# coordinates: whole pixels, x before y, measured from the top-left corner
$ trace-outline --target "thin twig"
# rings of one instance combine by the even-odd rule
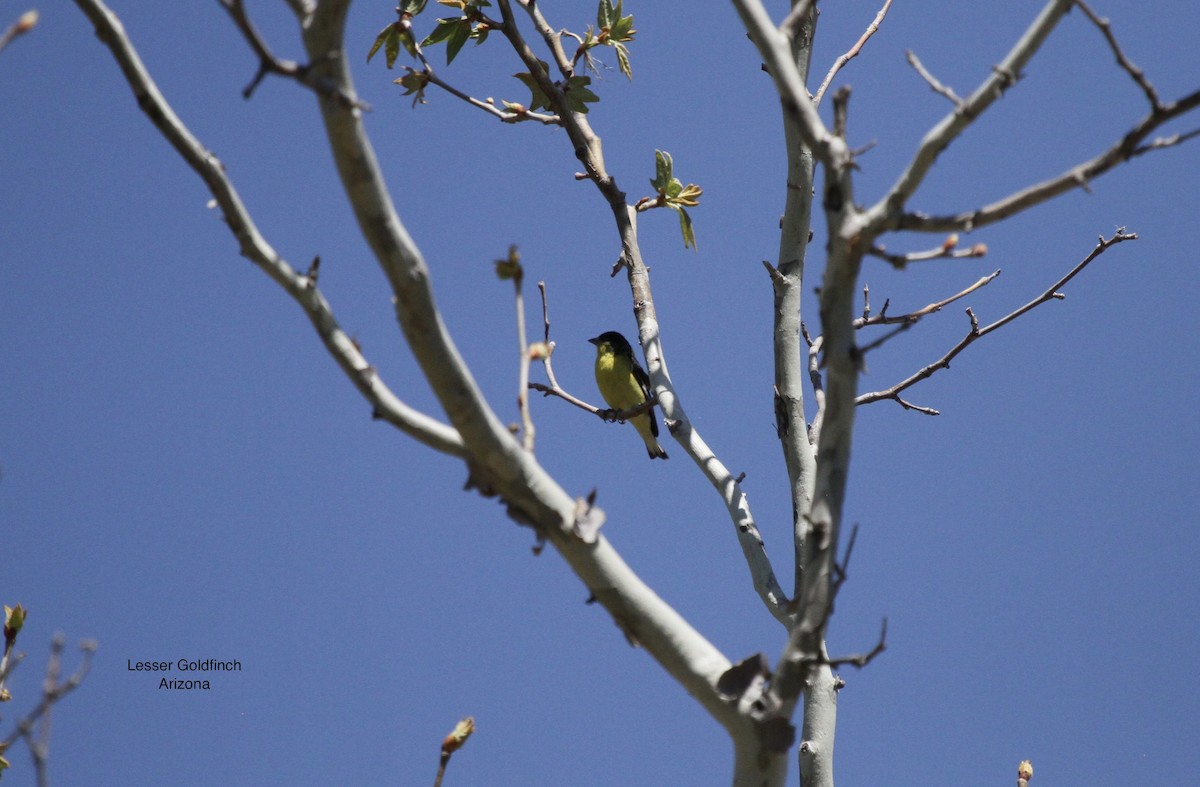
[[[1072,0],[1050,0],[1000,63],[972,94],[935,125],[923,138],[911,161],[888,192],[862,215],[864,228],[878,232],[895,229],[907,202],[917,190],[942,152],[1007,91],[1015,83],[1023,68],[1037,52],[1072,5]]]
[[[836,668],[845,665],[853,666],[861,669],[865,667],[879,655],[886,650],[886,641],[888,626],[887,617],[882,622],[880,636],[875,646],[869,652],[862,654],[853,654],[848,656],[823,659],[819,662]]]
[[[874,19],[850,50],[838,57],[830,69],[814,96],[813,103],[819,105],[825,92],[836,75],[849,61],[858,55],[868,40],[877,32],[885,17],[891,5],[893,0],[885,0],[884,4],[877,13]]]
[[[949,99],[956,107],[960,107],[964,102],[951,88],[943,84],[932,75],[923,65],[915,53],[911,50],[906,50],[906,60],[928,84],[933,91]]]
[[[89,672],[92,658],[97,648],[95,641],[85,640],[79,645],[82,656],[79,668],[64,680],[60,680],[62,652],[65,646],[65,640],[61,634],[55,636],[51,644],[51,651],[41,697],[37,705],[18,721],[7,737],[0,741],[0,752],[19,739],[23,740],[30,752],[38,786],[48,785],[47,767],[49,752],[50,712],[54,705],[81,685]]]
[[[552,355],[556,344],[550,340],[550,322],[548,314],[548,298],[546,285],[544,281],[539,281],[538,286],[541,296],[544,333],[543,340],[544,348],[541,359],[548,379],[554,388],[559,388],[552,366]]]
[[[859,531],[859,527],[857,522],[851,529],[844,555],[840,564],[836,563],[834,565],[833,590],[835,598],[848,576],[848,570],[849,564],[857,538]]]
[[[492,99],[480,100],[451,85],[439,76],[426,57],[422,48],[414,39],[413,47],[427,81],[453,96],[497,118],[503,122],[512,124],[527,121],[533,121],[548,125],[562,125],[559,115],[539,113],[518,105],[506,105],[505,109],[498,108]],[[491,25],[497,29],[503,29],[503,23],[495,22]],[[402,80],[395,80],[398,84]]]
[[[501,109],[495,106],[493,100],[481,100],[473,97],[463,92],[446,82],[439,76],[425,63],[425,71],[430,83],[473,106],[494,116],[503,122],[511,124],[528,121],[532,121],[547,125],[561,125],[561,120],[558,115],[541,113],[522,107]]]
[[[971,325],[968,333],[938,360],[922,368],[909,377],[887,389],[859,395],[855,403],[860,405],[882,400],[894,400],[906,408],[935,416],[937,411],[912,405],[898,397],[901,392],[941,370],[949,368],[950,362],[973,342],[1011,322],[1029,311],[1050,300],[1060,300],[1065,297],[1059,290],[1110,247],[1124,241],[1138,239],[1136,233],[1127,233],[1121,227],[1108,240],[1101,236],[1096,247],[1069,272],[1041,294],[1015,310],[985,327],[981,328],[972,308],[965,309]]]
[[[1200,135],[1199,130],[1143,144],[1152,132],[1173,119],[1188,113],[1200,106],[1200,90],[1197,90],[1148,114],[1106,150],[1054,177],[1027,187],[981,208],[952,215],[933,216],[916,212],[898,214],[885,221],[887,228],[928,232],[969,231],[1000,221],[1074,189],[1086,189],[1091,180],[1140,155],[1173,146]],[[881,201],[869,213],[882,215],[888,211],[886,201]]]
[[[262,81],[269,73],[274,73],[294,80],[317,92],[334,97],[344,108],[365,111],[370,111],[370,106],[347,93],[313,78],[308,66],[294,61],[276,57],[271,51],[265,40],[249,17],[242,0],[219,0],[219,4],[228,12],[237,27],[260,60],[259,68],[255,75],[243,90],[243,97],[249,99]]]
[[[808,347],[808,370],[810,382],[814,393],[815,414],[808,430],[809,441],[814,445],[818,443],[823,422],[826,401],[824,387],[823,376],[820,366],[820,355],[823,344],[823,339],[820,335],[814,339],[810,334],[805,323],[801,321],[801,333]]]
[[[986,285],[1000,275],[1001,271],[998,270],[981,278],[966,288],[940,301],[931,303],[920,309],[906,314],[893,316],[886,314],[887,304],[876,316],[869,316],[869,305],[864,311],[864,316],[855,320],[852,326],[859,328],[875,325],[906,323],[915,323],[922,317],[940,310],[951,303],[964,297]]]
[[[532,453],[534,449],[535,439],[535,427],[532,420],[528,399],[529,381],[529,369],[532,358],[527,339],[523,290],[523,270],[520,264],[516,246],[511,246],[506,260],[497,261],[497,265],[511,264],[513,268],[511,275],[514,287],[519,356],[519,369],[518,406],[522,422],[523,436],[522,446],[525,450]]]
[[[1014,311],[980,330],[978,335],[983,336],[1012,321],[1041,304],[1051,300],[1062,300],[1065,296],[1058,290],[1072,279],[1105,251],[1112,246],[1125,241],[1138,239],[1138,234],[1125,232],[1125,227],[1120,227],[1109,240],[1101,236],[1096,247],[1078,264],[1067,274],[1040,295]]]
[[[660,403],[656,392],[652,393],[648,398],[638,405],[620,410],[609,408],[600,408],[574,396],[556,384],[548,385],[531,381],[528,385],[531,390],[536,390],[547,396],[555,396],[608,422],[626,422],[637,416],[647,412]]]
[[[1155,150],[1174,146],[1187,141],[1200,135],[1200,129],[1195,129],[1189,132],[1173,134],[1167,137],[1159,137],[1135,149],[1134,155],[1138,155]]]
[[[864,345],[858,346],[858,352],[864,356],[868,353],[880,347],[888,341],[911,328],[915,323],[915,321],[901,322],[892,330],[885,333],[874,340]]]
[[[871,247],[868,254],[887,261],[897,269],[903,269],[910,262],[938,259],[957,259],[981,257],[986,256],[988,250],[986,244],[978,243],[968,248],[962,249],[956,248],[960,237],[956,233],[947,237],[941,245],[929,250],[896,254],[888,252],[884,246],[877,244]]]
[[[940,414],[939,410],[930,407],[912,404],[898,395],[892,398],[906,410],[913,410],[931,416],[936,416]]]
[[[1153,110],[1158,111],[1162,109],[1162,104],[1156,90],[1146,77],[1144,72],[1127,57],[1120,46],[1113,32],[1109,19],[1100,17],[1084,0],[1075,0],[1075,3],[1089,19],[1102,33],[1121,68],[1127,72],[1145,95]]]

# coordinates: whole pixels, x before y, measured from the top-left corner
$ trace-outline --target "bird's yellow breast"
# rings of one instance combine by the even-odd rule
[[[628,360],[605,348],[601,348],[597,355],[595,366],[595,371],[598,387],[607,404],[614,409],[626,409],[642,403],[645,398],[641,388],[633,374]]]

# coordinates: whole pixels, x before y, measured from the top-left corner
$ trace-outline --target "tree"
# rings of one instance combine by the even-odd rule
[[[711,644],[638,580],[603,536],[604,486],[594,505],[584,493],[569,495],[511,435],[467,370],[426,287],[428,274],[416,246],[391,214],[383,177],[364,140],[359,99],[343,70],[354,58],[337,58],[345,4],[322,4],[305,24],[306,68],[276,58],[236,2],[227,6],[264,65],[258,76],[274,71],[296,78],[316,94],[343,182],[347,184],[359,225],[387,277],[405,336],[452,426],[437,423],[402,405],[385,383],[370,345],[363,348],[336,324],[316,274],[329,276],[330,262],[287,266],[257,231],[219,162],[171,116],[98,3],[80,2],[101,30],[152,119],[205,180],[242,250],[300,303],[344,372],[383,418],[429,446],[466,461],[469,486],[503,501],[508,514],[554,546],[632,641],[638,642],[721,723],[735,740],[736,781],[780,781],[790,759],[791,721],[802,684],[813,683],[804,717],[802,761],[811,783],[828,783],[835,681],[823,646],[850,522],[843,512],[851,438],[865,357],[875,375],[878,338],[859,340],[854,319],[900,315],[876,303],[866,315],[859,281],[864,257],[873,251],[899,267],[920,257],[978,257],[975,247],[950,241],[945,235],[983,227],[1008,215],[1008,205],[974,214],[918,215],[910,203],[934,158],[1023,74],[1027,63],[1073,3],[1051,2],[975,92],[960,100],[920,66],[929,83],[951,101],[943,123],[922,144],[899,180],[856,209],[855,172],[871,155],[852,151],[849,92],[827,93],[834,110],[830,136],[803,91],[803,75],[792,71],[812,20],[807,8],[792,9],[782,39],[755,3],[735,3],[783,99],[791,159],[780,256],[767,266],[776,296],[774,425],[784,450],[793,502],[796,557],[805,568],[793,592],[785,592],[768,562],[738,473],[721,465],[682,406],[687,387],[675,388],[662,363],[671,330],[665,319],[660,332],[655,306],[633,226],[638,214],[608,177],[586,115],[572,114],[589,85],[566,83],[574,92],[560,90],[525,47],[539,44],[518,35],[520,5],[499,4],[502,16],[491,35],[503,33],[521,56],[533,97],[528,110],[557,117],[615,216],[648,369],[674,436],[726,502],[754,584],[768,611],[792,633],[783,657],[731,657]],[[828,247],[819,305],[821,330],[811,356],[804,351],[800,326],[811,173],[802,149],[813,150],[828,176],[816,185],[826,221],[815,223],[817,245]],[[1162,101],[1121,54],[1122,66],[1154,108],[1140,127],[1125,117],[1114,160],[1102,159],[1088,177],[1057,179],[1045,194],[1076,187],[1153,141],[1159,126],[1196,105],[1196,92],[1178,103]],[[931,254],[900,255],[880,247],[882,234],[902,229],[937,232]],[[446,180],[470,186],[479,162],[467,155],[443,163]],[[1036,289],[1051,299],[1072,265],[1065,262]],[[666,158],[660,159],[660,186],[688,169],[676,150],[676,171],[666,176]],[[438,86],[432,69],[419,64],[406,77]],[[484,110],[528,116],[526,109],[481,100]],[[817,401],[805,407],[804,388],[811,376],[821,378]],[[553,339],[558,333],[555,279],[548,275]],[[1016,208],[1034,204],[1042,194],[1014,190]],[[880,397],[915,402],[905,389],[883,387]],[[972,288],[957,284],[932,298],[936,304]],[[455,30],[479,33],[470,8]],[[462,287],[496,286],[483,276],[467,274]],[[614,254],[580,245],[610,268]],[[528,9],[537,29],[557,30],[560,21],[541,26],[537,9]],[[1108,231],[1098,250],[1129,236]],[[972,313],[966,343],[982,332]],[[923,363],[944,357],[952,342],[930,353]],[[805,438],[810,420],[821,437],[812,444]],[[446,32],[446,44],[462,43],[462,32]],[[562,71],[572,68],[566,51],[555,63]],[[303,17],[311,10],[297,1],[292,8]],[[613,248],[612,239],[594,242],[596,249]],[[701,245],[708,224],[697,217]],[[721,351],[710,339],[707,360]],[[412,136],[398,143],[416,149]]]

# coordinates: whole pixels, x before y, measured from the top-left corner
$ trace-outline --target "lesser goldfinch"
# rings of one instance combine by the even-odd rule
[[[649,378],[634,356],[631,345],[619,332],[609,331],[587,341],[597,346],[595,369],[597,385],[602,396],[609,407],[618,410],[629,409],[645,402],[650,395]],[[644,440],[650,458],[668,459],[668,455],[656,439],[659,432],[653,407],[645,413],[633,417],[630,421]]]

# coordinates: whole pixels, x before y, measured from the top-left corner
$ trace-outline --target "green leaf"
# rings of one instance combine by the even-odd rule
[[[628,49],[624,44],[617,42],[612,45],[616,53],[618,61],[618,65],[621,72],[630,80],[632,79],[632,71],[628,53]]]
[[[456,27],[464,20],[461,18],[439,18],[435,29],[420,43],[422,47],[443,42],[451,36],[454,32]]]
[[[407,66],[403,68],[408,72],[402,77],[393,82],[405,88],[404,95],[414,95],[413,108],[418,103],[425,103],[424,91],[429,82],[429,78],[427,74]]]
[[[401,41],[405,36],[397,27],[393,27],[394,34],[389,36],[386,42],[385,51],[387,68],[391,69],[398,57]]]
[[[656,150],[656,177],[650,181],[652,187],[659,193],[665,193],[672,179],[673,163],[671,155],[664,151]]]
[[[509,247],[506,259],[498,259],[494,261],[496,274],[502,280],[515,280],[519,285],[523,277],[523,271],[520,261],[520,255],[517,246],[513,245]]]
[[[611,4],[610,0],[601,0],[597,13],[597,27],[601,30],[609,28],[613,25],[614,10]]]
[[[698,251],[698,248],[693,226],[692,221],[687,211],[680,207],[676,207],[677,212],[678,210],[685,249],[690,248]]]
[[[555,83],[560,89],[569,110],[581,114],[586,114],[588,110],[586,104],[596,102],[600,99],[589,88],[591,78],[586,76],[572,76],[565,86]],[[523,72],[512,75],[525,84],[531,91],[531,100],[528,110],[533,111],[543,108],[552,112],[556,110],[550,98],[542,89],[531,73]],[[547,63],[538,61],[545,75],[549,73]]]
[[[533,111],[542,108],[553,111],[549,98],[541,88],[537,81],[530,72],[523,72],[512,75],[518,79],[531,91],[532,96],[528,110]],[[539,60],[539,65],[543,69],[543,73],[548,73],[548,69],[547,64]]]
[[[585,115],[588,111],[586,104],[598,102],[599,98],[589,88],[591,78],[587,76],[572,76],[563,91],[567,104],[571,111]]]
[[[407,14],[414,17],[419,14],[424,10],[427,0],[401,0],[396,10],[401,14]]]
[[[609,26],[609,39],[616,42],[625,42],[632,41],[636,32],[633,28],[633,16],[621,16],[623,0],[619,0],[613,15],[615,19]]]
[[[368,63],[389,37],[395,35],[397,23],[393,23],[388,25],[379,33],[369,51],[367,58]]]
[[[447,65],[449,65],[470,37],[471,35],[471,23],[466,19],[462,19],[460,23],[454,29],[447,42]]]

